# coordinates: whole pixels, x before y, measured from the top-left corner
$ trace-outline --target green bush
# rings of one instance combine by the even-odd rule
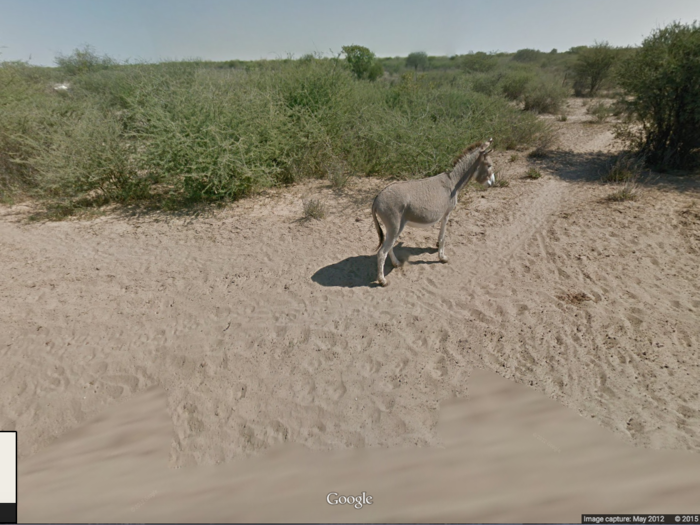
[[[9,191],[21,182],[36,195],[67,203],[63,208],[70,211],[72,203],[144,200],[173,208],[190,202],[235,199],[266,186],[286,184],[307,177],[328,177],[342,167],[338,186],[348,173],[384,176],[421,177],[448,169],[454,156],[470,143],[492,137],[500,148],[533,145],[546,130],[533,114],[515,109],[505,98],[473,92],[468,76],[459,71],[433,71],[374,82],[359,80],[340,60],[306,57],[302,59],[249,63],[247,67],[226,67],[198,62],[122,65],[76,74],[70,92],[58,93],[50,88],[52,75],[62,75],[61,70],[29,71],[4,65],[0,69],[0,159],[10,158],[15,171],[0,182]]]
[[[521,100],[527,91],[528,86],[534,81],[535,77],[534,73],[523,71],[511,71],[504,75],[500,81],[500,88],[503,94],[510,100]]]
[[[133,157],[136,145],[125,138],[122,124],[117,116],[104,113],[97,108],[88,106],[57,121],[37,134],[34,139],[26,138],[26,144],[32,149],[27,162],[40,178],[42,191],[53,197],[77,197],[96,192],[96,196],[108,201],[124,201],[147,196],[148,182],[138,177]]]
[[[156,84],[135,109],[136,131],[143,146],[139,154],[140,165],[156,179],[167,185],[173,194],[187,201],[207,199],[238,198],[256,188],[293,180],[292,166],[295,158],[303,148],[304,139],[312,140],[294,132],[294,114],[299,122],[328,103],[328,92],[312,78],[305,84],[290,88],[295,79],[282,78],[277,92],[260,92],[252,85],[239,79],[211,75],[204,71],[195,75],[192,83],[172,83],[165,86]]]
[[[490,96],[499,94],[501,91],[501,75],[495,72],[489,73],[475,73],[470,75],[471,83],[471,87],[475,92]]]
[[[0,202],[10,202],[15,194],[31,191],[36,184],[35,172],[26,161],[30,153],[30,148],[23,137],[34,136],[42,129],[48,117],[57,105],[64,105],[63,97],[58,93],[51,93],[49,85],[57,80],[55,72],[48,68],[40,68],[21,62],[5,62],[0,65]]]
[[[91,46],[86,45],[81,49],[76,49],[69,55],[65,55],[59,54],[55,60],[56,64],[67,74],[73,76],[106,69],[117,64],[115,60],[107,56],[99,56]]]
[[[484,73],[492,71],[497,67],[498,61],[496,57],[482,52],[478,52],[476,53],[472,53],[465,55],[461,58],[461,66],[468,72],[475,72]]]
[[[520,49],[513,55],[512,60],[518,62],[525,62],[525,63],[538,61],[542,58],[543,54],[541,51],[525,48],[527,49]]]
[[[650,165],[663,169],[693,167],[700,159],[700,47],[700,27],[695,23],[688,25],[675,23],[655,31],[643,41],[641,48],[621,65],[618,71],[618,81],[626,94],[629,111],[641,121],[641,132],[634,144]]]
[[[561,80],[555,77],[540,76],[537,80],[528,84],[524,96],[524,109],[538,113],[546,113],[555,114],[559,112],[562,105],[569,93],[568,89],[564,86]]]

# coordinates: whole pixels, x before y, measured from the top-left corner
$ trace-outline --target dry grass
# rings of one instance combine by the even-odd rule
[[[595,121],[599,123],[604,123],[607,119],[609,117],[613,115],[613,110],[612,106],[607,104],[603,102],[599,102],[593,105],[592,105],[587,108],[587,113],[595,118]]]
[[[347,184],[352,174],[343,163],[339,161],[336,161],[331,163],[327,170],[327,178],[330,183],[332,188],[338,190],[343,189]]]
[[[316,198],[308,198],[303,201],[304,209],[304,219],[311,219],[320,220],[326,217],[326,206],[320,199]]]
[[[603,178],[607,182],[617,183],[621,182],[625,182],[638,179],[642,172],[643,166],[643,162],[641,158],[627,153],[622,153],[616,157]]]
[[[606,200],[613,202],[620,202],[634,200],[638,199],[638,190],[635,184],[626,184],[623,188],[609,195]]]
[[[605,182],[614,183],[623,183],[619,189],[608,196],[605,200],[611,202],[621,202],[637,199],[639,192],[639,186],[638,182],[642,176],[643,166],[643,161],[640,157],[624,152],[616,157],[609,167],[606,173],[602,177]]]
[[[537,138],[534,149],[528,153],[527,158],[542,158],[546,157],[556,141],[556,137],[554,129],[551,125],[547,125],[545,132],[541,133]]]
[[[541,172],[535,168],[530,168],[526,174],[524,178],[531,179],[533,180],[540,179],[542,176]]]
[[[594,299],[589,295],[584,292],[567,292],[556,297],[565,302],[575,305],[579,305],[586,301],[590,301]]]

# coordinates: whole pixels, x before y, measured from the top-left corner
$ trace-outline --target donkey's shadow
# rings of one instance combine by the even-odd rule
[[[377,255],[363,255],[348,258],[320,269],[311,277],[313,281],[323,286],[334,287],[377,287]],[[407,260],[411,257],[425,253],[437,253],[437,248],[404,247],[402,243],[398,243],[393,250],[399,261],[408,261],[407,264],[427,264],[438,263],[439,261],[414,261]],[[388,258],[384,268],[387,276],[394,268]]]

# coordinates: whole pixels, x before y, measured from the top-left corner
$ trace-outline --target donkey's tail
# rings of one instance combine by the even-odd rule
[[[378,249],[381,247],[384,241],[384,233],[377,219],[376,212],[376,202],[379,195],[378,195],[373,202],[372,209],[372,213],[374,222],[379,238],[379,244],[377,248]]]

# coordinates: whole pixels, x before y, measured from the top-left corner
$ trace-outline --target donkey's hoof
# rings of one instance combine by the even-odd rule
[[[449,260],[447,256],[441,256],[443,257],[439,257],[440,262],[444,263],[448,263]]]
[[[383,287],[389,286],[387,285],[389,284],[388,281],[385,279],[381,279],[380,281],[379,279],[379,284]]]

